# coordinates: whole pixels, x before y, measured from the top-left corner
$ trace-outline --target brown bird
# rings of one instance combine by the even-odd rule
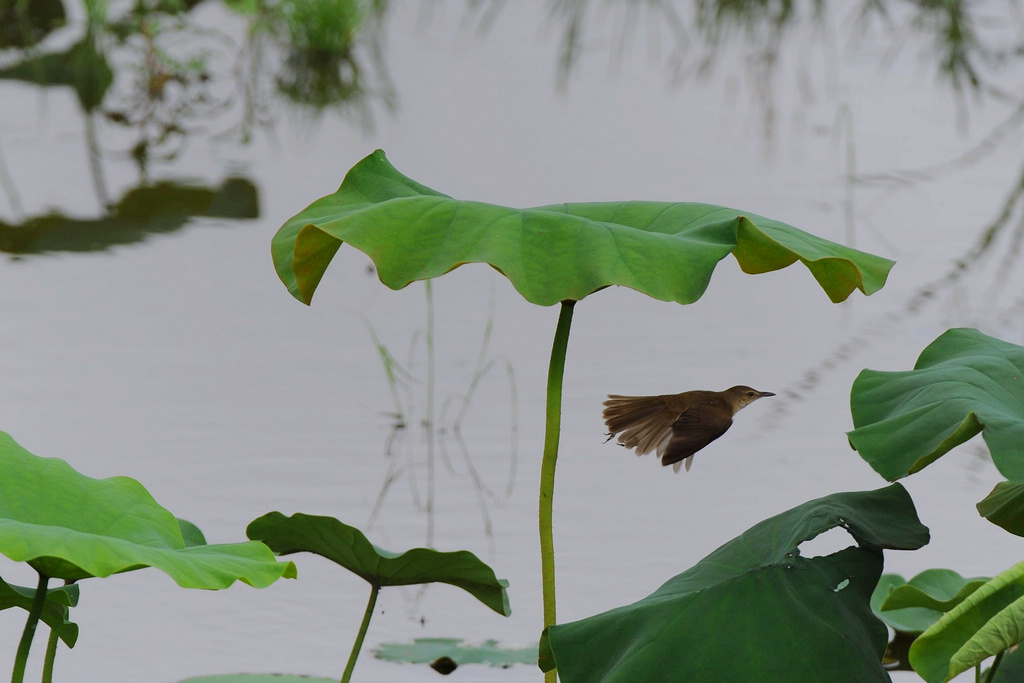
[[[696,390],[678,394],[643,397],[610,395],[604,405],[603,416],[609,431],[609,440],[618,435],[617,442],[627,448],[634,448],[638,456],[656,451],[664,466],[671,465],[677,473],[682,463],[689,471],[694,454],[724,434],[732,424],[732,418],[739,410],[762,397],[774,396],[774,393],[757,391],[747,386],[738,385],[721,392]]]

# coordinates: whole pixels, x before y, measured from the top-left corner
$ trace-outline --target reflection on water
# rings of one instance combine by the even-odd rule
[[[65,51],[38,55],[29,55],[10,66],[0,70],[0,79],[26,82],[46,87],[68,86],[73,89],[83,110],[90,113],[101,104],[114,79],[113,72],[104,56],[95,49],[95,38],[87,35],[84,39]]]
[[[319,111],[329,108],[349,107],[359,111],[367,123],[371,116],[365,101],[377,94],[388,108],[393,105],[391,87],[384,64],[380,40],[383,21],[387,6],[386,2],[367,3],[356,0],[287,0],[276,4],[235,3],[234,7],[253,16],[255,31],[265,33],[267,38],[278,42],[284,54],[275,77],[278,92],[292,102]],[[361,54],[355,49],[359,43],[366,43],[373,70],[361,63]],[[374,88],[369,72],[379,77],[378,88]],[[266,53],[263,49],[255,49],[257,59]],[[259,41],[262,36],[254,35],[254,40]]]
[[[244,177],[229,178],[221,187],[204,187],[174,179],[174,164],[190,141],[229,137],[248,143],[254,126],[274,123],[267,97],[273,95],[318,112],[331,108],[355,111],[369,122],[368,100],[376,98],[390,108],[392,95],[380,50],[379,33],[387,3],[352,0],[284,0],[277,2],[234,0],[226,4],[250,24],[244,42],[236,43],[219,30],[193,21],[188,14],[204,0],[161,0],[138,2],[117,13],[106,2],[86,1],[84,33],[70,48],[49,51],[33,48],[65,24],[65,7],[56,0],[0,0],[0,47],[11,48],[0,65],[0,80],[28,83],[44,88],[71,87],[81,108],[93,186],[106,215],[82,220],[55,212],[27,216],[18,192],[18,178],[9,171],[0,148],[0,187],[16,220],[0,222],[0,249],[18,255],[56,251],[94,251],[145,240],[146,234],[175,232],[195,216],[247,219],[258,217],[258,194],[254,182]],[[132,159],[138,174],[137,186],[117,201],[110,197],[105,167],[124,158]],[[150,181],[157,164],[160,181]],[[368,58],[371,69],[360,63]]]
[[[54,252],[90,252],[107,250],[113,246],[142,242],[155,233],[172,233],[181,229],[194,217],[253,219],[259,216],[257,189],[250,179],[229,177],[220,187],[210,188],[164,181],[130,190],[115,204],[107,215],[96,219],[78,219],[56,213],[29,218],[17,224],[10,224],[0,220],[0,251],[20,257],[27,255]]]
[[[493,290],[488,318],[484,325],[476,360],[465,388],[461,391],[447,395],[438,407],[435,373],[436,361],[433,287],[429,280],[423,284],[426,295],[426,328],[415,332],[409,344],[408,359],[401,364],[387,345],[382,343],[369,319],[362,319],[378,352],[395,409],[391,416],[393,423],[385,443],[384,454],[390,463],[366,524],[367,531],[372,529],[382,510],[391,488],[404,477],[408,478],[415,506],[425,517],[425,546],[434,548],[437,461],[439,457],[448,474],[455,478],[468,479],[476,498],[485,536],[494,552],[495,540],[489,505],[506,503],[513,493],[518,456],[518,412],[515,373],[510,360],[491,357],[489,349],[493,330],[494,298]],[[501,368],[505,370],[509,408],[509,473],[503,494],[498,494],[486,483],[475,465],[461,429],[486,377]],[[406,447],[409,430],[418,427],[421,431],[418,447]],[[501,397],[490,394],[483,397],[489,410]],[[415,369],[421,363],[425,376],[417,376]],[[420,470],[425,471],[425,481],[420,480]]]
[[[36,45],[48,34],[64,24],[66,20],[65,9],[61,0],[32,0],[28,2],[6,1],[0,4],[0,48],[27,48]]]

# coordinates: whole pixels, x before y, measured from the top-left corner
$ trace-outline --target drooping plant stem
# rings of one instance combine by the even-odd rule
[[[43,611],[45,604],[49,577],[40,573],[36,590],[29,613],[17,651],[12,676],[12,683],[23,683],[31,643],[38,623]]]
[[[554,482],[560,431],[561,403],[566,352],[575,300],[562,301],[550,358],[547,387],[545,438],[541,469],[539,500],[539,525],[541,552],[544,628],[556,624],[555,579],[555,570],[552,523]],[[546,674],[546,680],[550,683],[556,680],[556,673],[552,671]]]
[[[371,592],[361,625],[354,644],[347,664],[341,679],[341,683],[349,683],[370,622],[380,588],[377,584],[371,582]]]

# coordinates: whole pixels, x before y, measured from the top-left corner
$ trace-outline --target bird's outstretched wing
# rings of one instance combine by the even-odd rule
[[[672,435],[667,444],[662,455],[662,466],[673,465],[676,472],[679,468],[679,463],[685,460],[686,469],[689,470],[693,455],[724,434],[732,424],[732,420],[725,421],[705,419],[702,414],[702,403],[685,411],[672,423],[671,428]]]

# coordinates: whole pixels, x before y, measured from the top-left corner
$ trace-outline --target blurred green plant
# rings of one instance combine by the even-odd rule
[[[36,45],[53,31],[65,25],[67,17],[65,8],[61,0],[3,0],[0,4],[0,48],[29,48]]]
[[[355,112],[367,126],[372,117],[368,105],[371,100],[379,100],[388,110],[393,106],[394,94],[384,62],[382,44],[383,22],[389,4],[384,0],[227,0],[228,6],[251,21],[249,36],[254,71],[267,70],[273,72],[277,92],[291,102],[317,113],[329,108],[342,112]],[[267,52],[280,52],[280,58],[267,56]]]

